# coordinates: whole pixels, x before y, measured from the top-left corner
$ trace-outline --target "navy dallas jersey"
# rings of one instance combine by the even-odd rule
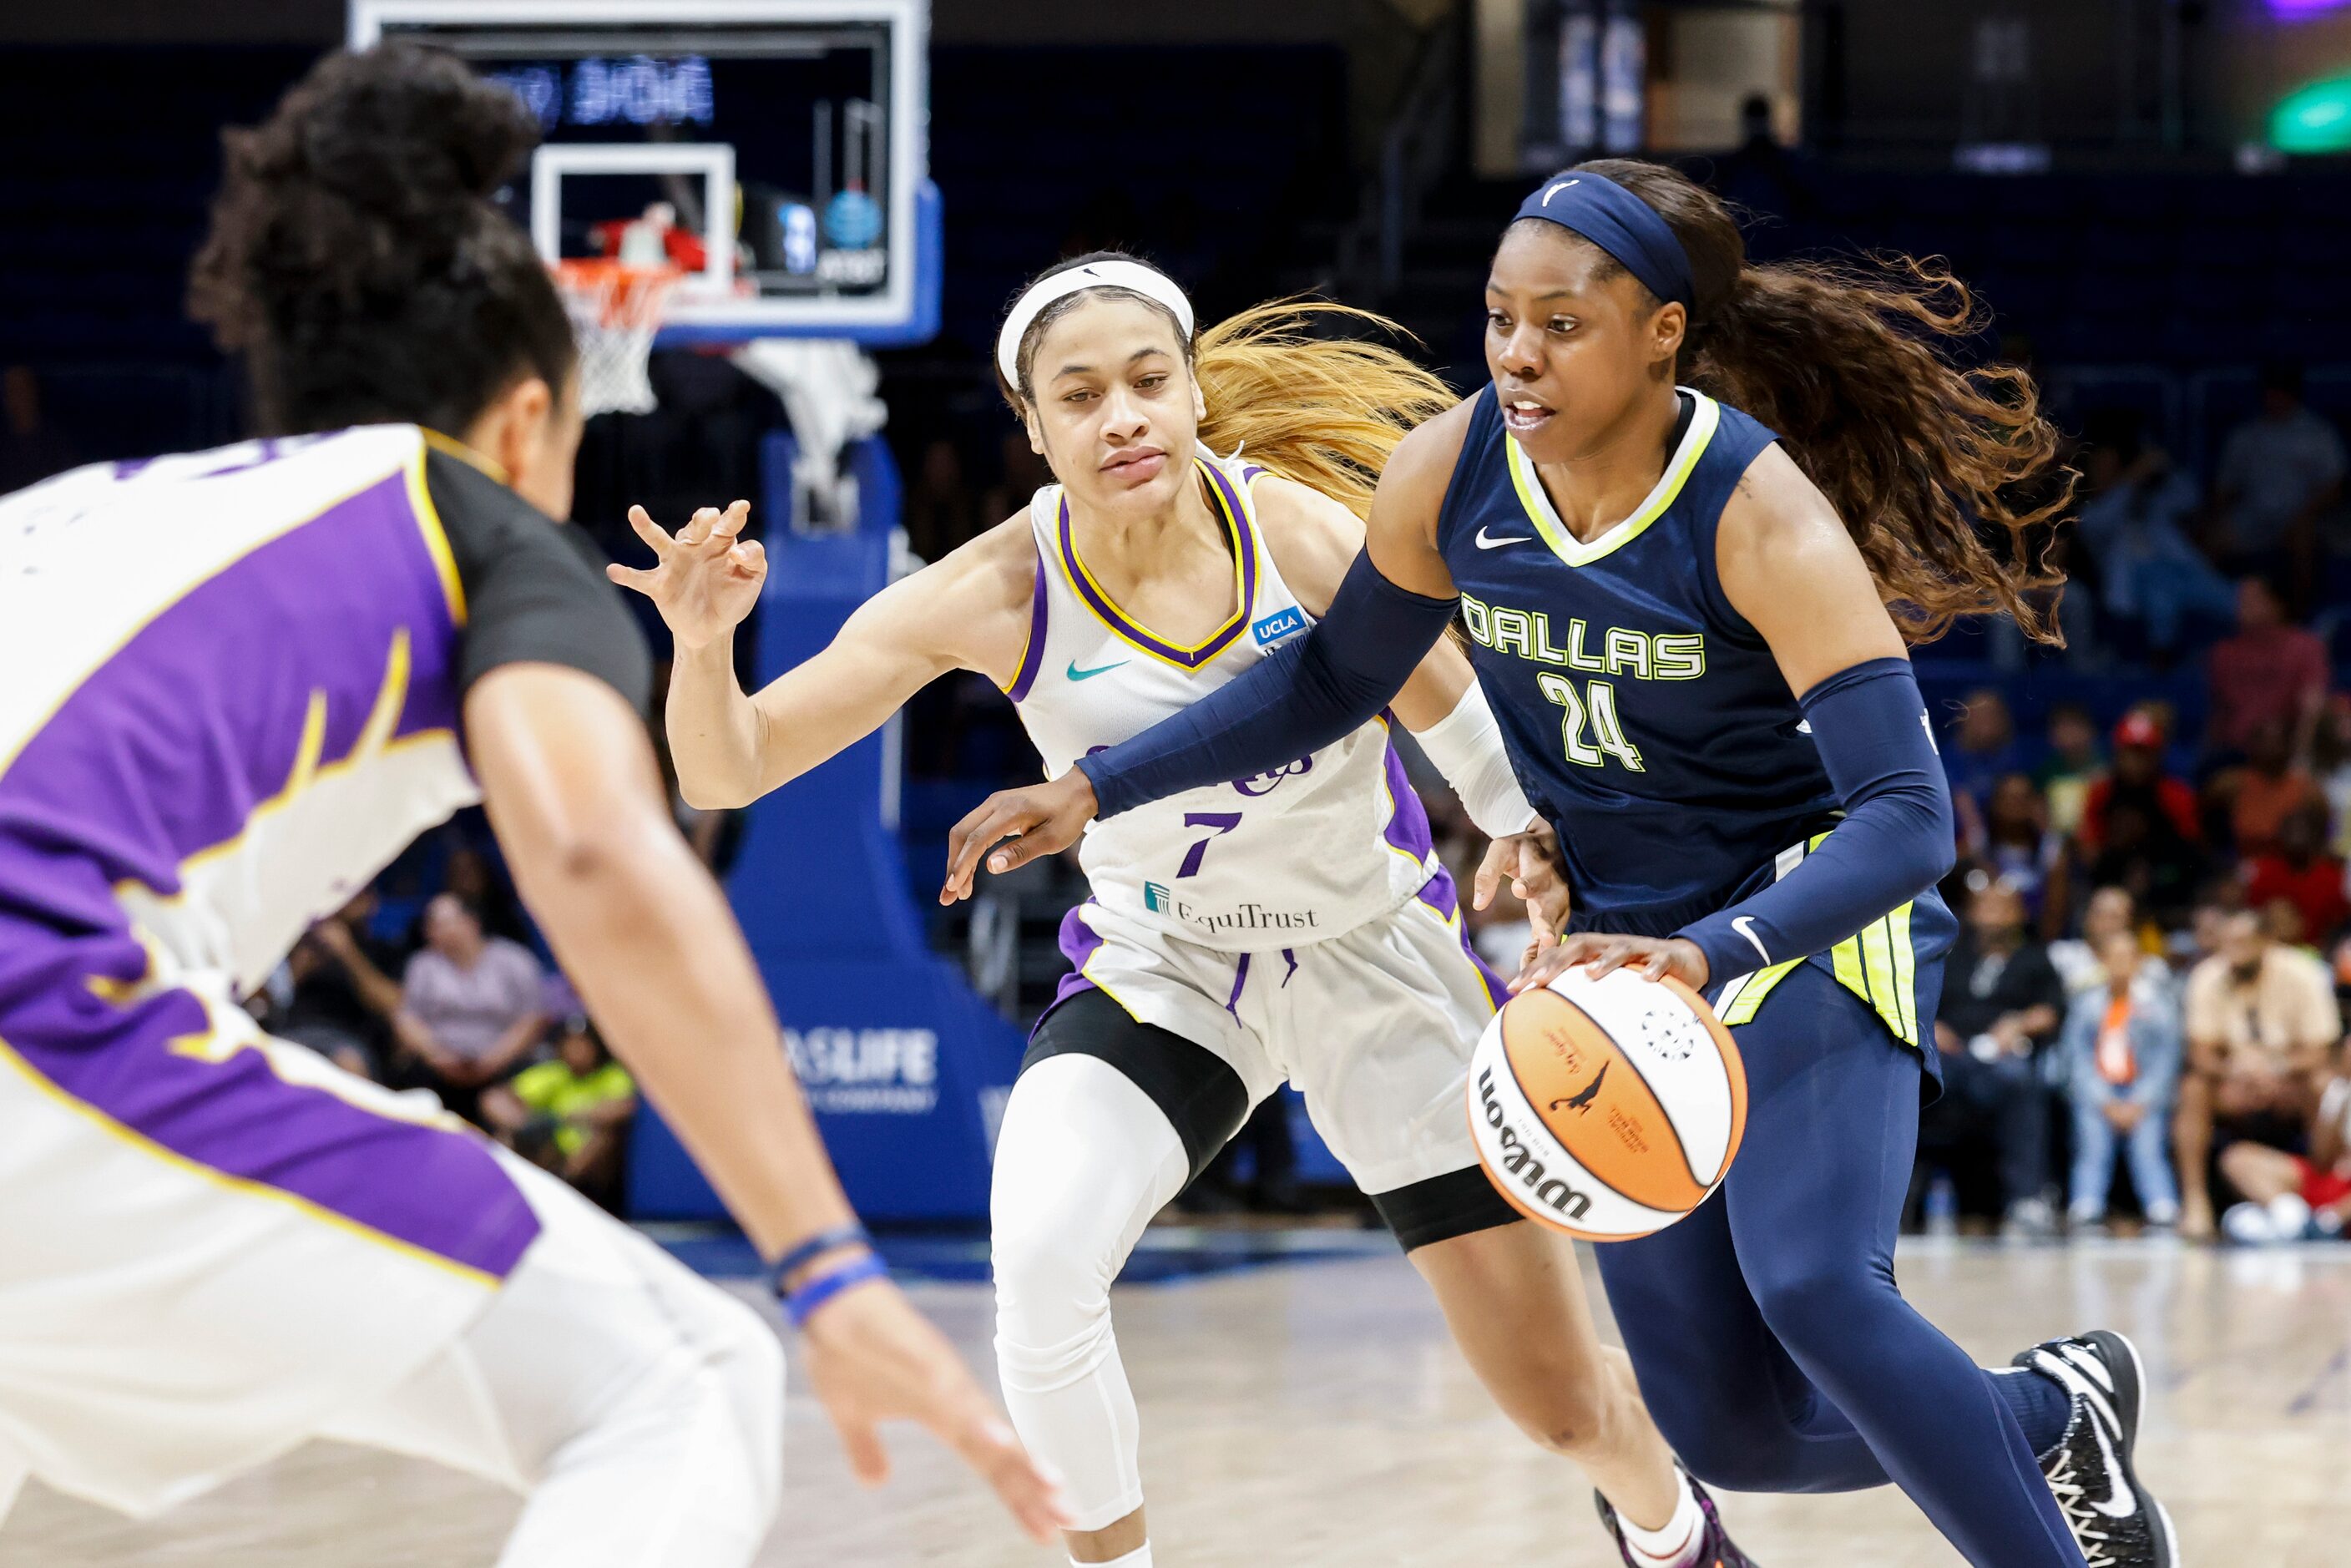
[[[1840,818],[1836,798],[1792,693],[1760,632],[1727,601],[1717,573],[1716,530],[1740,477],[1776,435],[1746,414],[1686,388],[1665,474],[1634,514],[1589,544],[1575,539],[1557,515],[1530,461],[1505,432],[1491,385],[1479,392],[1439,517],[1437,543],[1458,588],[1474,664],[1530,801],[1558,831],[1573,901],[1570,928],[1661,937],[1750,894],[1790,869]],[[1876,1010],[1897,1037],[1919,1044],[1919,1013],[1956,923],[1931,892],[1815,958]],[[1745,1017],[1798,959],[1770,967],[1747,986]]]

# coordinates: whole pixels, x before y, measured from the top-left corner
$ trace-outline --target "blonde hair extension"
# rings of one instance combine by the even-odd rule
[[[1223,455],[1239,448],[1247,460],[1329,496],[1366,519],[1380,471],[1403,437],[1415,426],[1455,405],[1460,399],[1440,378],[1384,343],[1311,335],[1313,323],[1328,321],[1410,339],[1403,328],[1374,313],[1326,301],[1299,298],[1265,302],[1203,329],[1194,347],[1194,370],[1207,411],[1197,431],[1203,444]]]

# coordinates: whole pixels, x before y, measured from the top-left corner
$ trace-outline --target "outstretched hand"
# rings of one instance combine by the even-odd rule
[[[1538,819],[1521,832],[1491,841],[1473,882],[1472,907],[1480,910],[1488,908],[1504,879],[1508,880],[1513,894],[1525,904],[1531,933],[1524,961],[1529,964],[1557,942],[1571,913],[1572,902],[1555,833],[1548,824]]]
[[[1074,767],[1050,783],[994,793],[956,825],[950,835],[947,869],[938,901],[945,906],[970,896],[982,854],[991,873],[1002,874],[1041,856],[1058,852],[1077,842],[1099,805],[1090,778]]]
[[[865,1486],[879,1486],[889,1476],[889,1458],[876,1428],[883,1421],[909,1418],[926,1427],[990,1486],[1026,1534],[1042,1545],[1070,1523],[1057,1477],[1028,1454],[944,1337],[892,1284],[878,1281],[853,1286],[814,1312],[805,1325],[803,1343],[810,1384],[836,1429],[854,1476]]]
[[[681,648],[699,649],[729,632],[745,619],[758,601],[768,568],[762,544],[738,538],[748,515],[748,501],[736,500],[724,510],[701,507],[674,538],[653,522],[642,506],[632,506],[627,515],[632,529],[653,551],[657,562],[651,570],[608,565],[610,580],[651,597]]]

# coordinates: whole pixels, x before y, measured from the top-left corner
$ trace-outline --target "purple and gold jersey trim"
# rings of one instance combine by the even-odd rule
[[[1040,553],[1037,559],[1033,580],[1029,620],[1024,649],[1013,683],[1004,689],[1009,699],[1017,704],[1027,697],[1040,669],[1047,639],[1049,621],[1049,593],[1045,562]]]
[[[1495,972],[1474,949],[1466,923],[1460,919],[1461,911],[1458,889],[1447,870],[1441,866],[1418,893],[1416,900],[1458,934],[1465,956],[1476,970],[1490,1008],[1497,1010],[1510,999],[1509,983]]]
[[[103,901],[58,911],[68,922],[116,923],[112,889],[128,881],[172,896],[189,866],[238,841],[256,819],[360,752],[456,728],[455,614],[432,545],[440,525],[429,519],[422,549],[409,487],[419,465],[386,476],[245,553],[166,605],[77,685],[0,774],[0,894],[10,890],[16,856],[42,858],[33,824],[71,835]],[[251,643],[299,625],[308,667],[290,694]],[[59,893],[57,868],[49,868],[47,892]]]
[[[538,1218],[484,1139],[444,1117],[410,1119],[369,1109],[322,1087],[291,1082],[275,1072],[262,1045],[216,1030],[202,1001],[187,991],[170,991],[119,1009],[80,988],[56,988],[0,1015],[0,1070],[15,1068],[39,1090],[141,1150],[227,1186],[289,1205],[308,1218],[335,1226],[488,1285],[507,1275],[538,1232]],[[268,1041],[268,1050],[298,1052],[300,1048]]]
[[[1256,542],[1244,501],[1216,465],[1196,458],[1196,467],[1208,480],[1234,559],[1237,607],[1232,616],[1202,642],[1186,647],[1160,638],[1125,614],[1092,577],[1075,548],[1067,495],[1061,498],[1058,524],[1058,546],[1062,568],[1077,595],[1111,631],[1139,650],[1186,670],[1196,670],[1213,661],[1240,635],[1249,623],[1259,574]]]
[[[1384,779],[1391,803],[1390,816],[1383,831],[1383,840],[1392,852],[1417,864],[1426,864],[1433,852],[1433,834],[1423,803],[1412,785],[1402,758],[1391,738],[1384,741]],[[1393,715],[1384,711],[1374,720],[1392,734],[1394,726]]]

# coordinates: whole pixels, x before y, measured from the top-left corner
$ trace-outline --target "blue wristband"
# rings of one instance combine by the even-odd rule
[[[889,1277],[888,1266],[877,1254],[869,1254],[809,1281],[783,1298],[783,1310],[793,1329],[800,1329],[813,1313],[842,1291],[862,1282]]]
[[[784,1281],[793,1272],[823,1253],[843,1247],[857,1246],[872,1250],[872,1239],[862,1224],[852,1221],[815,1233],[787,1252],[778,1262],[771,1275],[771,1282],[778,1294],[784,1293]]]

